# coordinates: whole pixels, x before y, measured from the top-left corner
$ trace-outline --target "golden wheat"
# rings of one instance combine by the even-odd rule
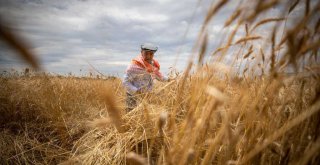
[[[282,2],[278,0],[266,1],[258,0],[250,11],[242,5],[250,2],[245,1],[236,7],[233,14],[225,22],[226,28],[238,19],[234,28],[228,36],[227,41],[218,46],[217,50],[207,50],[210,48],[207,27],[219,10],[223,10],[228,1],[222,0],[210,6],[194,50],[199,50],[197,64],[190,60],[184,73],[177,75],[171,83],[156,82],[154,91],[139,96],[139,105],[129,113],[125,112],[125,92],[119,78],[93,78],[93,75],[82,78],[71,76],[66,77],[35,73],[31,70],[26,70],[20,75],[5,75],[0,77],[0,114],[0,163],[8,164],[172,164],[316,164],[320,161],[319,148],[319,122],[320,76],[317,55],[319,47],[319,23],[313,21],[318,19],[320,1],[311,6],[308,0],[301,4],[299,0]],[[263,28],[266,23],[283,21],[298,5],[304,5],[305,13],[298,13],[299,19],[284,29],[284,37],[277,37],[278,24],[273,25],[273,30],[269,32],[271,40],[267,40],[267,36],[251,33],[257,28]],[[282,16],[263,20],[253,24],[254,20],[258,19],[266,13],[279,6],[285,4]],[[210,55],[218,56],[215,62],[205,62],[207,52],[215,52]],[[234,39],[242,32],[240,27],[244,27],[243,36],[232,44]],[[229,65],[227,58],[231,59],[233,65]],[[286,72],[296,69],[296,74]],[[227,55],[229,48],[233,53]],[[255,51],[262,55],[256,54],[250,57]],[[27,60],[32,64],[32,60]],[[196,65],[197,69],[192,68]]]

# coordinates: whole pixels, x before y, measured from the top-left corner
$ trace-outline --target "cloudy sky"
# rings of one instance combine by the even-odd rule
[[[15,33],[20,34],[28,45],[31,51],[35,53],[40,61],[45,71],[60,74],[66,74],[70,72],[79,75],[84,75],[93,70],[90,64],[96,69],[104,74],[109,75],[122,76],[127,66],[131,60],[140,53],[140,44],[146,42],[150,42],[159,46],[159,50],[154,57],[161,63],[161,69],[164,73],[168,73],[171,67],[181,70],[185,67],[192,48],[196,40],[197,36],[209,7],[215,1],[207,0],[186,0],[182,1],[168,0],[118,0],[116,1],[106,0],[0,0],[0,18],[5,22],[5,26],[10,27]],[[233,1],[214,17],[209,29],[210,48],[216,48],[221,41],[222,34],[231,29],[223,29],[224,20],[231,14],[238,1]],[[18,58],[17,54],[1,41],[0,44],[0,70],[7,70],[12,68],[19,69],[27,67],[25,63]],[[278,10],[274,9],[276,14]]]

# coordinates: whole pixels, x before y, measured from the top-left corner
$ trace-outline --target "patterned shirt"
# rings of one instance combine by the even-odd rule
[[[156,79],[160,81],[165,81],[168,79],[160,73],[160,66],[158,62],[154,59],[152,62],[152,64],[148,63],[144,60],[143,59],[141,55],[140,54],[137,58],[133,59],[131,63],[128,67],[126,71],[126,74],[124,75],[123,84],[126,88],[128,93],[133,94],[139,90],[144,91],[144,92],[151,91],[153,86],[153,79]]]

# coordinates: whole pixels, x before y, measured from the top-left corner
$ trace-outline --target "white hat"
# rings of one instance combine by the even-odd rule
[[[158,47],[150,43],[145,43],[141,45],[141,49],[144,50],[146,50],[156,52],[158,49]]]

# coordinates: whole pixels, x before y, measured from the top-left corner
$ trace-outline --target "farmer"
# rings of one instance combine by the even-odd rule
[[[160,71],[160,66],[157,60],[154,59],[154,53],[157,51],[158,47],[154,45],[149,43],[146,43],[141,45],[141,54],[139,54],[136,58],[132,60],[130,65],[128,66],[125,74],[123,83],[126,88],[127,92],[127,98],[126,102],[127,106],[127,111],[131,111],[137,104],[136,95],[139,94],[151,91],[153,86],[153,79],[156,79],[160,81],[168,81],[168,78],[164,77]]]

